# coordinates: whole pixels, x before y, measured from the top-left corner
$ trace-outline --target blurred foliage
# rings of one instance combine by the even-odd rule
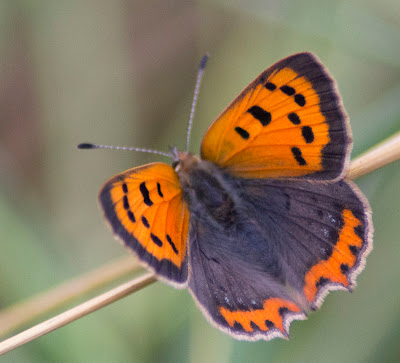
[[[0,256],[0,308],[5,307],[96,267],[126,252],[114,239],[102,220],[96,201],[97,193],[103,181],[119,171],[157,159],[153,156],[114,151],[78,152],[74,146],[83,141],[165,149],[174,143],[183,148],[198,61],[205,52],[212,54],[203,82],[192,135],[192,151],[198,150],[202,135],[215,117],[255,76],[278,59],[299,51],[308,50],[317,54],[337,80],[352,126],[354,142],[353,157],[400,129],[400,4],[398,0],[298,1],[290,0],[149,1],[106,0],[56,1],[2,0],[0,4],[0,228],[2,232]],[[400,328],[400,242],[400,167],[395,163],[358,180],[358,184],[371,202],[375,229],[374,248],[353,294],[338,292],[330,294],[319,312],[311,314],[307,321],[292,323],[290,341],[278,340],[254,343],[235,341],[208,324],[188,294],[157,283],[113,305],[26,345],[1,358],[10,362],[145,362],[154,361],[177,362],[231,362],[254,361],[285,362],[384,362],[400,360],[399,334]]]

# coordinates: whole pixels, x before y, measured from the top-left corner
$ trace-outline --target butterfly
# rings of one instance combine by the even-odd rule
[[[329,291],[338,289],[353,290],[356,277],[364,267],[366,257],[371,250],[373,229],[369,202],[355,184],[345,178],[348,171],[352,142],[350,125],[334,80],[315,55],[308,53],[299,53],[280,60],[258,76],[213,122],[202,140],[200,156],[171,149],[172,165],[156,162],[122,172],[106,182],[99,193],[100,204],[113,231],[159,279],[175,287],[188,289],[202,312],[213,325],[237,339],[253,340],[289,337],[289,326],[292,321],[305,319],[310,311],[318,309]]]

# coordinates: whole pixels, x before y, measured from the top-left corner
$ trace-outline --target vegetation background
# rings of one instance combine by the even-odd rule
[[[75,146],[82,141],[163,149],[174,144],[183,149],[197,68],[200,57],[208,51],[211,55],[202,86],[193,131],[191,149],[197,152],[206,129],[223,108],[257,75],[280,58],[305,50],[316,53],[336,79],[351,121],[354,139],[353,158],[400,129],[400,4],[399,0],[297,1],[287,0],[147,1],[109,0],[56,1],[2,0],[0,6],[0,307],[1,309],[98,267],[128,252],[112,238],[97,206],[97,193],[103,182],[112,175],[131,167],[158,160],[157,156],[115,151],[78,151]],[[311,314],[307,321],[292,323],[290,341],[279,340],[253,343],[236,341],[209,325],[186,291],[177,291],[161,283],[156,283],[108,307],[28,344],[2,357],[4,362],[150,362],[231,362],[254,361],[285,362],[387,362],[400,360],[400,222],[400,170],[398,162],[360,178],[357,182],[372,204],[375,229],[374,248],[353,294],[336,292],[329,295],[319,312]]]

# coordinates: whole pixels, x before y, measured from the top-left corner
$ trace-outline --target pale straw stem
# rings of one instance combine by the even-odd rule
[[[4,354],[26,343],[46,334],[70,323],[74,321],[114,302],[146,286],[155,281],[155,275],[152,273],[147,273],[135,279],[125,283],[109,291],[83,303],[54,317],[43,322],[12,337],[1,342],[0,345],[0,355]]]

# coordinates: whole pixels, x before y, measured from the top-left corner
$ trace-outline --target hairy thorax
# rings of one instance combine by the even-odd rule
[[[232,188],[232,180],[220,169],[211,163],[201,159],[193,154],[181,152],[178,154],[179,158],[173,165],[178,175],[180,183],[182,187],[185,200],[190,206],[190,210],[195,214],[203,214],[206,212],[207,217],[224,228],[230,228],[235,222],[237,217],[237,213],[234,194]]]

